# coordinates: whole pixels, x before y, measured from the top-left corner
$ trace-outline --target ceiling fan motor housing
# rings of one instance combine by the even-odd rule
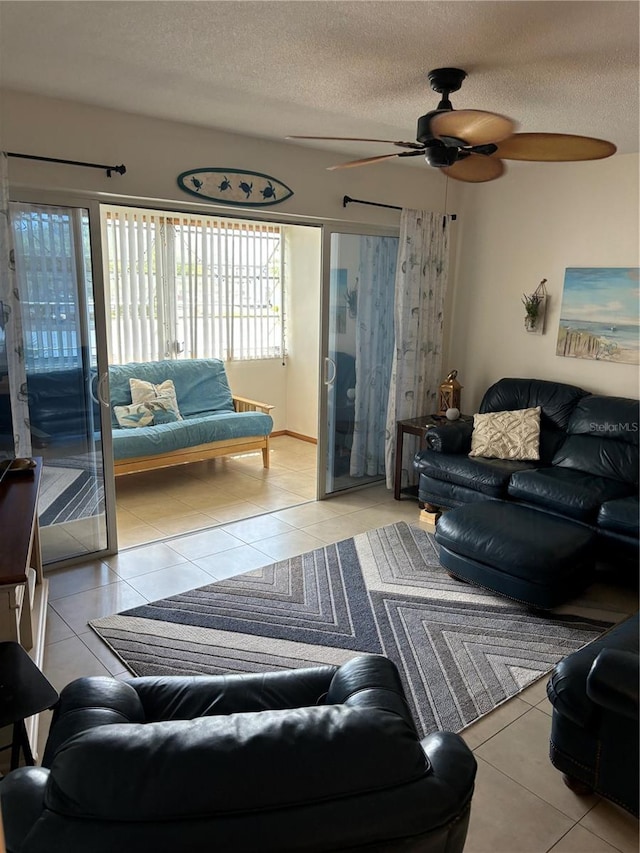
[[[427,145],[436,140],[431,128],[432,119],[444,112],[451,112],[452,109],[438,109],[429,112],[418,119],[416,135],[417,142]],[[450,144],[465,144],[460,140],[456,140]],[[442,140],[446,142],[447,140]]]
[[[424,150],[425,159],[428,165],[435,167],[445,167],[453,165],[458,159],[458,149],[446,146],[438,140],[431,140],[426,146]]]

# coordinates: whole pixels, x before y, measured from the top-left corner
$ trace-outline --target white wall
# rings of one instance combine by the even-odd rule
[[[290,287],[287,295],[287,330],[288,356],[283,370],[286,374],[286,424],[289,431],[308,437],[318,438],[318,409],[319,367],[319,325],[321,290],[321,229],[298,226],[288,226],[286,230],[287,250],[286,255],[287,277]]]
[[[457,368],[462,386],[462,409],[470,413],[476,410],[485,389],[500,377],[533,377],[571,383],[596,393],[638,397],[638,366],[555,356],[555,352],[565,270],[569,267],[635,267],[639,265],[639,155],[629,154],[587,163],[516,164],[503,179],[467,188],[459,226],[457,278],[453,299],[447,364]],[[531,293],[544,277],[549,296],[544,336],[525,332],[522,293]]]
[[[291,217],[318,224],[321,219],[398,226],[398,211],[359,205],[342,206],[343,195],[394,205],[443,210],[446,181],[437,170],[402,167],[388,163],[328,173],[326,167],[351,157],[293,145],[213,131],[202,127],[155,119],[49,98],[0,89],[0,150],[116,165],[124,162],[128,173],[108,178],[104,171],[10,158],[9,175],[12,197],[18,197],[22,187],[96,197],[104,201],[175,206],[185,209],[255,217],[252,209],[200,204],[177,186],[177,175],[191,168],[221,167],[257,171],[278,178],[294,190],[294,196],[279,205],[258,209],[257,216],[282,222]],[[307,261],[295,273],[296,291],[290,294],[292,308],[302,331],[289,324],[291,356],[285,369],[278,360],[230,364],[228,372],[232,390],[237,394],[274,404],[274,430],[286,429],[313,437],[317,435],[317,413],[320,306],[319,281],[311,272],[312,264],[320,265],[316,242],[309,240]],[[461,195],[462,185],[448,186],[448,209],[454,213]],[[283,128],[283,136],[296,128]]]
[[[634,366],[556,357],[555,346],[565,268],[572,266],[639,266],[638,155],[617,155],[607,160],[572,164],[513,164],[504,178],[480,186],[449,181],[448,210],[459,215],[452,229],[452,261],[446,309],[444,370],[457,368],[463,387],[463,410],[474,410],[488,384],[503,376],[531,376],[574,383],[593,391],[630,396],[638,395],[638,369]],[[315,217],[354,222],[398,225],[396,211],[356,205],[342,206],[343,195],[402,206],[443,210],[446,181],[437,170],[383,164],[328,173],[325,167],[350,157],[282,143],[215,132],[208,129],[4,90],[0,94],[0,147],[5,150],[105,163],[126,163],[127,175],[109,178],[101,171],[10,159],[10,181],[14,195],[21,186],[113,195],[178,203],[185,210],[197,208],[175,182],[179,172],[198,167],[226,167],[266,172],[293,188],[295,195],[282,204],[264,209],[259,215],[270,218]],[[306,398],[299,392],[308,380],[298,376],[294,393],[288,394],[280,364],[264,363],[231,366],[230,379],[234,392],[261,400],[271,382],[276,429],[288,428],[308,434],[291,401]],[[522,293],[533,291],[542,278],[547,278],[550,297],[545,336],[535,336],[524,332]],[[308,341],[309,375],[316,369],[317,339]],[[308,358],[296,343],[296,359]],[[286,423],[290,416],[300,429]]]
[[[328,172],[326,167],[352,158],[348,155],[306,148],[298,145],[218,132],[202,127],[161,120],[44,97],[0,89],[0,149],[9,151],[92,162],[127,165],[127,174],[108,178],[102,171],[10,159],[10,184],[37,187],[66,188],[152,199],[176,200],[187,210],[195,199],[177,186],[177,175],[192,168],[223,167],[265,172],[293,188],[294,195],[281,204],[263,209],[267,218],[288,214],[361,222],[398,225],[397,211],[354,205],[342,206],[343,195],[395,205],[442,210],[445,196],[445,180],[438,170],[402,167],[388,162],[360,168]],[[457,187],[449,187],[449,210],[454,211],[458,196]],[[283,127],[283,137],[296,129]]]

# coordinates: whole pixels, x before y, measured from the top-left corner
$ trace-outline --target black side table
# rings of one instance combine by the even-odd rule
[[[13,738],[11,746],[11,770],[18,768],[21,748],[27,765],[35,764],[25,725],[25,719],[53,707],[58,700],[58,693],[35,664],[24,648],[18,642],[0,642],[0,726],[13,725]]]
[[[461,422],[473,422],[473,415],[462,415],[455,421],[450,421],[446,417],[433,414],[397,421],[396,448],[396,463],[394,483],[394,496],[395,500],[401,500],[404,494],[417,500],[418,494],[418,485],[401,488],[402,459],[403,443],[405,433],[419,436],[423,438],[425,433],[429,428],[449,425]]]

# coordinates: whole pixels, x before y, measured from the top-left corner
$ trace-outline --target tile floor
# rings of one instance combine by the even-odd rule
[[[126,678],[124,668],[89,628],[86,621],[242,572],[398,520],[418,522],[418,505],[410,500],[396,502],[382,485],[321,502],[312,500],[314,446],[299,448],[284,441],[273,453],[288,457],[289,473],[279,468],[257,472],[250,458],[215,465],[215,475],[200,470],[194,490],[177,481],[160,500],[143,499],[142,490],[125,484],[117,490],[122,533],[121,545],[139,543],[107,559],[52,572],[44,671],[58,690],[77,676],[110,674]],[[599,797],[576,797],[564,784],[547,757],[551,716],[543,678],[465,730],[463,736],[478,758],[478,774],[465,853],[631,853],[638,851],[638,820]],[[636,591],[600,584],[589,589],[589,600],[620,614],[635,612],[638,606]],[[40,743],[45,741],[50,715],[42,715]],[[262,514],[247,520],[247,503]],[[300,459],[290,459],[295,449]],[[157,541],[157,531],[167,538]]]

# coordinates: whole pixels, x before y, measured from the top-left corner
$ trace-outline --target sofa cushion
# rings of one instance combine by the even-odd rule
[[[156,821],[213,815],[236,817],[246,811],[258,811],[326,801],[409,784],[430,775],[430,767],[413,728],[404,718],[385,710],[329,705],[144,724],[106,725],[82,733],[63,744],[53,759],[46,806],[57,814],[98,821]],[[299,767],[310,767],[321,757],[333,772],[305,773],[303,786]],[[280,769],[275,785],[273,771],[275,765]]]
[[[600,505],[608,500],[630,495],[631,487],[617,480],[593,475],[580,471],[559,467],[516,472],[512,475],[508,488],[508,494],[515,499],[542,506],[553,512],[587,522],[595,521]]]
[[[114,460],[131,459],[178,451],[182,449],[225,439],[248,437],[267,437],[270,433],[274,424],[271,416],[258,412],[221,412],[207,416],[187,418],[176,422],[125,430],[117,429],[112,432]]]
[[[579,401],[569,421],[566,440],[554,456],[553,465],[587,472],[599,476],[606,477],[637,485],[639,464],[638,440],[639,420],[638,401],[625,398],[606,397],[591,395]]]
[[[217,359],[190,359],[179,361],[173,360],[115,365],[109,367],[110,396],[112,407],[116,405],[127,405],[131,403],[130,378],[143,379],[154,384],[159,384],[170,378],[174,382],[179,410],[183,418],[194,417],[213,412],[234,412],[233,399],[227,378],[224,363]],[[118,427],[114,413],[113,418],[113,427]]]
[[[459,454],[445,454],[425,449],[416,458],[416,469],[427,477],[470,488],[493,497],[506,497],[509,480],[514,472],[532,469],[537,463],[524,461],[493,459],[486,459],[482,457],[471,457]]]
[[[601,505],[597,518],[597,524],[601,528],[636,538],[640,537],[639,511],[639,496],[629,496],[629,497],[610,500]]]
[[[489,458],[517,460],[539,460],[540,428],[540,406],[520,410],[475,414],[469,456]]]
[[[550,381],[531,379],[505,378],[498,381],[487,390],[479,408],[480,413],[514,410],[541,406],[541,428],[565,430],[575,405],[587,392],[576,386]]]

